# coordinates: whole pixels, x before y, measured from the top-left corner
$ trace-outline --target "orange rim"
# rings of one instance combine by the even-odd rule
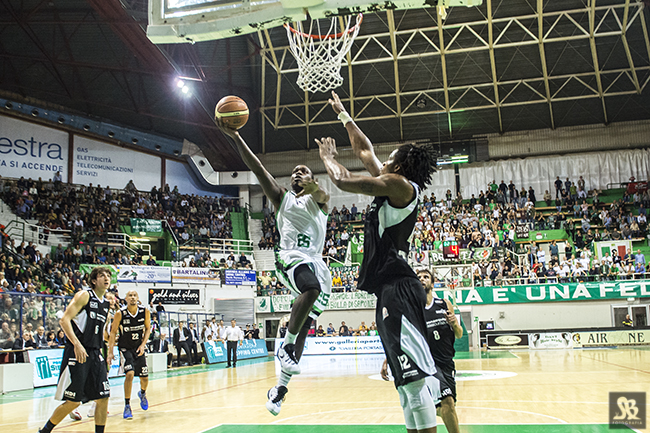
[[[344,34],[348,34],[356,30],[357,27],[359,27],[363,20],[363,16],[360,12],[357,16],[357,23],[345,32],[337,33],[339,34],[318,35],[314,35],[302,32],[295,29],[285,22],[284,27],[288,29],[293,33],[301,36],[310,38],[318,40],[332,39],[336,39],[341,38]]]

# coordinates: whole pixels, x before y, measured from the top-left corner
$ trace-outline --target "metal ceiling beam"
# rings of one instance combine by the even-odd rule
[[[634,63],[629,46],[627,38],[627,31],[629,16],[629,12],[630,0],[626,0],[625,4],[624,15],[623,21],[621,27],[621,37],[624,47],[630,68],[631,73],[634,84],[638,94],[641,94],[641,89],[638,78]],[[616,16],[617,21],[619,16]]]
[[[590,86],[583,78],[596,76],[593,72],[548,77],[551,81],[558,81],[558,89],[550,98],[551,103],[601,98],[598,90]],[[499,81],[498,86],[515,86],[522,85],[528,88],[538,98],[525,101],[511,102],[506,102],[512,91],[501,99],[501,107],[512,107],[542,104],[548,104],[548,100],[545,94],[536,91],[532,85],[544,81],[543,77],[520,80]],[[494,85],[490,82],[469,86],[448,87],[448,91],[464,91],[461,96],[454,102],[454,106],[458,104],[464,96],[473,91],[483,96],[484,105],[464,106],[450,112],[495,109],[495,103],[480,92],[480,88],[490,88]],[[446,108],[441,106],[439,110],[417,111],[411,112],[403,110],[402,117],[420,117],[447,113]],[[578,95],[562,95],[562,90],[573,81],[578,83],[589,93]],[[394,95],[389,93],[370,96],[357,96],[357,102],[361,103],[365,102],[364,108],[374,101],[389,98]],[[444,89],[431,89],[426,91],[414,91],[402,92],[402,97],[409,98],[416,98],[422,95],[444,92]],[[363,116],[363,110],[356,115],[357,122],[376,120],[382,120],[395,118],[394,114],[378,116]],[[610,91],[611,86],[603,91],[604,98],[611,97],[636,94],[636,90],[628,91]],[[616,70],[602,70],[601,75],[616,74],[614,81],[627,76],[628,69],[618,69]],[[292,109],[298,107],[302,107],[302,103],[280,105],[281,109],[291,112],[298,120],[303,121]],[[310,122],[310,126],[318,126],[335,124],[339,121],[319,120],[312,118]],[[302,123],[279,125],[277,129],[289,129],[305,127]],[[326,101],[319,101],[309,104],[322,112],[327,103]],[[650,66],[637,67],[638,71],[650,71]]]
[[[386,11],[390,37],[391,49],[393,60],[393,65],[394,81],[396,104],[396,114],[399,120],[400,138],[402,141],[404,138],[404,134],[402,116],[401,117],[402,111],[400,93],[400,83],[399,68],[397,54],[397,46],[395,32],[395,19],[393,10],[389,9]]]
[[[646,23],[645,8],[641,8],[641,20],[640,18],[646,49],[648,58],[648,62],[650,62],[650,39],[649,34]],[[648,81],[646,81],[643,86],[647,85]],[[650,80],[650,76],[649,75],[648,80]]]
[[[538,40],[538,45],[543,76],[546,97],[548,105],[551,124],[551,128],[555,130],[555,122],[552,103],[551,102],[551,97],[549,81],[549,77],[546,59],[545,46],[543,42],[544,34],[544,23],[543,0],[537,0]]]
[[[451,118],[448,83],[447,71],[445,55],[446,51],[444,37],[442,18],[440,14],[437,14],[438,27],[439,47],[439,53],[441,60],[441,65],[443,77],[443,87],[445,102],[445,111],[447,116],[448,124],[448,128],[450,137],[453,137],[453,130]]]
[[[498,81],[494,49],[494,43],[492,13],[492,0],[487,0],[488,37],[489,52],[494,96],[494,101],[496,105],[498,115],[499,127],[499,132],[504,133],[499,93],[499,88],[497,82]]]
[[[589,40],[591,51],[593,64],[595,73],[599,96],[600,96],[605,124],[609,123],[608,120],[607,110],[604,96],[599,64],[597,51],[595,38],[596,28],[595,18],[596,8],[596,0],[590,0],[589,19]]]
[[[555,24],[544,33],[543,41],[545,44],[558,43],[589,39],[590,35],[589,31],[583,28],[572,15],[580,16],[590,12],[589,8],[564,11],[544,12],[544,17],[549,18],[556,17]],[[442,30],[457,30],[454,37],[447,44],[447,48],[445,52],[447,55],[483,51],[489,51],[489,45],[478,37],[472,27],[487,27],[489,24],[487,20],[468,23],[442,25]],[[538,44],[538,37],[531,33],[530,39],[514,42],[502,42],[503,37],[507,32],[509,27],[522,28],[521,22],[528,20],[532,23],[538,21],[538,14],[503,18],[493,18],[493,24],[505,23],[504,28],[495,39],[494,49],[513,48]],[[353,57],[353,66],[383,62],[393,62],[393,57],[390,51],[383,49],[379,57],[363,59],[360,55],[368,47],[373,45],[368,43],[371,39],[390,38],[390,31],[357,36],[355,43],[362,46]],[[438,33],[439,26],[405,30],[396,30],[395,35],[408,41],[398,54],[398,60],[415,59],[421,59],[440,55],[438,48],[433,43],[434,50],[429,52],[409,54],[404,54],[413,39],[413,34],[418,33],[428,40],[427,33]],[[573,24],[574,28],[564,36],[553,36],[553,32],[560,20],[565,17]],[[455,48],[449,48],[461,33],[466,34],[473,34],[476,38],[467,47]],[[597,38],[604,37],[621,36],[621,30],[611,31],[599,30],[598,25],[593,36]],[[613,14],[615,10],[624,8],[624,4],[619,5],[599,6],[594,10]],[[274,46],[274,50],[284,52],[289,51],[289,46]],[[298,72],[298,68],[282,69],[282,74]],[[639,18],[640,12],[631,18],[628,27]],[[262,55],[267,55],[266,49],[262,51]]]
[[[410,83],[408,91],[396,84],[396,92],[361,94],[353,92],[354,86],[348,81],[351,111],[357,106],[354,118],[358,122],[446,114],[450,136],[454,133],[451,116],[454,112],[496,109],[500,116],[499,130],[506,131],[503,107],[521,107],[544,104],[548,107],[551,128],[557,127],[554,110],[556,104],[574,100],[600,99],[605,119],[609,121],[606,109],[606,97],[637,94],[637,90],[631,91],[616,91],[622,80],[633,82],[632,63],[610,65],[616,69],[600,70],[595,42],[602,37],[621,36],[624,31],[645,25],[642,11],[633,9],[624,18],[625,4],[604,6],[589,3],[586,8],[544,12],[544,0],[537,0],[535,14],[501,18],[494,18],[489,0],[486,20],[469,23],[444,24],[439,16],[430,15],[433,26],[400,31],[396,18],[387,13],[384,30],[359,36],[348,56],[348,74],[351,79],[358,66],[392,61],[393,71],[405,70],[401,61],[416,59],[431,63],[430,59],[440,55],[442,84],[430,89],[426,81]],[[317,96],[311,96],[307,104],[305,99],[288,104],[277,98],[276,103],[260,107],[263,123],[268,122],[275,130],[305,127],[308,118],[310,127],[335,124],[328,116],[320,116],[328,102]],[[538,77],[499,81],[496,49],[519,47],[525,45],[536,45],[542,62]],[[561,43],[565,44],[589,39],[591,43],[591,66],[579,73],[553,75],[547,60],[548,44]],[[451,86],[446,64],[451,52],[469,54],[485,50],[489,55],[492,74],[479,82],[465,85]],[[276,39],[276,47],[264,46],[259,52],[273,68],[265,72],[266,80],[281,79],[279,75],[295,74],[298,70],[281,62],[273,63],[273,56],[286,55],[288,47],[281,47]],[[417,99],[423,97],[434,103],[425,110],[416,108]],[[650,71],[650,66],[633,65],[638,78],[641,71]],[[620,15],[626,23],[612,24],[612,17]],[[373,115],[386,107],[391,111],[386,114]],[[650,79],[639,84],[642,90],[650,83]],[[301,112],[306,108],[312,114],[306,118]],[[399,100],[398,115],[393,100]],[[650,40],[647,53],[650,59]],[[273,122],[272,110],[277,116]],[[391,41],[391,47],[387,47],[387,40]]]

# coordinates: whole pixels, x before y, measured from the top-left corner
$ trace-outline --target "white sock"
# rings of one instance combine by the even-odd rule
[[[285,339],[284,344],[294,344],[297,338],[297,334],[293,334],[287,331],[287,333]]]
[[[283,386],[287,387],[289,382],[290,381],[292,376],[291,375],[286,373],[283,371],[282,370],[279,378],[278,381],[278,386]]]

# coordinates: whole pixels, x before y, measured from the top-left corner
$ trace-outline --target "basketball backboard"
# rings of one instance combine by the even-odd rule
[[[313,19],[344,15],[378,12],[387,9],[415,9],[442,5],[448,7],[464,6],[469,7],[482,5],[483,0],[395,0],[388,2],[371,2],[367,0],[149,0],[149,22],[146,33],[153,43],[190,43],[231,37],[255,32],[261,29],[277,27],[289,22],[302,21],[307,20],[307,13]]]

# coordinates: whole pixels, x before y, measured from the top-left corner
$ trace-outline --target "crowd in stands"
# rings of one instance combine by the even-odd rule
[[[646,262],[645,255],[638,249],[635,254],[630,250],[623,256],[619,255],[616,250],[606,253],[600,260],[594,257],[589,248],[574,251],[567,242],[566,252],[560,252],[554,240],[550,247],[550,257],[546,258],[546,253],[533,242],[528,249],[524,263],[517,264],[511,255],[507,254],[503,260],[480,261],[472,264],[472,275],[475,285],[500,285],[583,282],[618,280],[645,279],[650,270],[650,266]]]
[[[138,191],[132,180],[122,189],[90,185],[86,186],[61,183],[59,172],[52,180],[48,181],[21,178],[17,180],[0,178],[0,197],[19,216],[29,220],[36,219],[38,225],[44,228],[46,235],[64,230],[70,232],[73,243],[83,240],[91,243],[95,240],[104,238],[107,233],[120,233],[119,225],[129,225],[129,218],[139,218],[161,220],[166,220],[180,242],[194,241],[207,244],[210,238],[232,239],[232,227],[229,212],[240,212],[239,200],[216,197],[202,197],[191,194],[180,194],[176,185],[172,190],[168,185],[161,189],[154,187],[148,192]]]

